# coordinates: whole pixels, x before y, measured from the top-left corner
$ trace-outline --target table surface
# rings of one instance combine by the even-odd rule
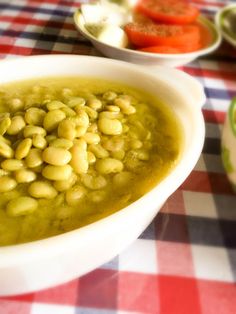
[[[182,185],[168,200],[152,223],[132,245],[113,260],[83,277],[57,287],[23,296],[5,297],[0,299],[0,314],[63,314],[96,313],[100,314],[125,313],[195,314],[236,314],[236,197],[232,191],[222,167],[220,156],[220,141],[222,125],[231,98],[236,95],[236,51],[224,42],[219,50],[213,54],[197,60],[181,68],[201,82],[204,87],[207,98],[203,111],[206,124],[206,139],[202,154],[196,166],[188,178]],[[69,53],[87,55],[100,55],[85,39],[78,35],[73,25],[72,14],[82,1],[70,0],[0,0],[0,58],[12,58],[26,55],[56,53]],[[197,0],[193,2],[201,9],[203,14],[212,17],[218,9],[227,4],[227,0]]]

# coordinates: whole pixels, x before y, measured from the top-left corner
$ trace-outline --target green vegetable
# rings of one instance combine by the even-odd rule
[[[224,146],[223,145],[221,154],[223,165],[227,173],[230,173],[234,171],[234,169],[231,162],[230,157],[230,153],[229,149]]]
[[[221,26],[224,32],[228,34],[233,40],[236,40],[236,25],[235,21],[236,15],[236,8],[229,8],[229,9],[225,11],[222,15],[220,22],[221,22]]]
[[[235,136],[236,136],[236,97],[232,99],[228,113],[229,115],[229,119],[232,130]]]

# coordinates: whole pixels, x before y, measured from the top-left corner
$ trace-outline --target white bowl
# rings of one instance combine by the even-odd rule
[[[236,13],[236,4],[230,4],[226,6],[219,10],[215,16],[215,23],[217,27],[222,34],[223,38],[229,43],[235,47],[236,47],[236,33],[235,35],[235,39],[226,32],[224,30],[222,27],[221,22],[221,20],[224,14],[228,11],[234,10]],[[234,22],[235,23],[236,23],[235,19]]]
[[[205,101],[202,85],[188,75],[177,70],[159,67],[155,74],[147,71],[140,67],[119,61],[96,57],[65,55],[45,55],[39,56],[25,57],[13,60],[0,62],[0,84],[13,81],[46,76],[87,76],[120,82],[146,91],[155,95],[171,107],[180,120],[184,130],[184,144],[182,157],[175,169],[160,183],[148,193],[127,207],[108,217],[79,229],[46,239],[29,243],[4,247],[0,247],[0,295],[8,295],[19,294],[34,291],[63,283],[82,275],[92,270],[113,258],[136,239],[150,223],[166,200],[181,184],[187,177],[197,162],[203,146],[205,130],[201,107]]]
[[[161,65],[171,67],[175,67],[184,65],[192,61],[201,56],[208,54],[212,52],[218,48],[221,42],[221,35],[219,31],[214,24],[207,19],[202,16],[198,18],[198,22],[202,24],[209,29],[210,32],[212,33],[213,39],[210,45],[205,48],[192,52],[188,53],[176,54],[169,54],[155,53],[143,52],[126,48],[120,48],[109,45],[102,42],[98,40],[92,35],[87,30],[84,25],[84,20],[79,10],[77,10],[74,15],[74,23],[78,31],[82,35],[91,42],[94,46],[99,51],[106,56],[112,58],[129,62],[141,65],[149,66],[152,68],[157,65]]]

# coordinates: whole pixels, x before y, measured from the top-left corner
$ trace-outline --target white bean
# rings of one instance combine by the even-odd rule
[[[114,119],[121,119],[123,118],[123,114],[121,112],[109,111],[103,111],[99,113],[99,119],[103,119],[104,118],[113,120]]]
[[[50,182],[44,181],[36,181],[32,183],[31,183],[28,190],[28,193],[32,196],[36,198],[41,198],[52,199],[56,197],[57,193],[56,189],[52,186]]]
[[[10,135],[15,135],[19,133],[24,128],[26,123],[25,122],[23,117],[21,116],[14,116],[11,121],[11,125],[8,127],[7,132]]]
[[[143,144],[140,140],[134,139],[133,138],[130,142],[130,147],[133,149],[138,149],[142,147],[143,145]]]
[[[131,104],[130,100],[122,98],[118,98],[116,99],[115,99],[114,103],[115,105],[120,107],[121,110],[124,114],[129,115],[134,114],[136,112],[136,108],[133,106]]]
[[[72,157],[70,164],[75,172],[79,174],[83,173],[87,173],[89,165],[88,160],[86,148],[84,148],[86,143],[84,140],[81,139],[76,142],[76,143],[70,150]]]
[[[25,161],[28,167],[30,168],[34,168],[39,166],[42,165],[43,161],[42,156],[42,151],[40,149],[36,148],[31,148],[28,154],[25,159]]]
[[[34,199],[30,197],[26,196],[23,196],[19,197],[10,201],[9,202],[7,205],[6,211],[9,216],[13,217],[22,216],[30,214],[36,210],[38,206],[38,202]]]
[[[66,120],[61,121],[58,126],[58,136],[62,138],[64,138],[73,141],[73,140],[76,136],[76,134],[75,123],[72,121],[68,119],[64,119]]]
[[[47,113],[44,118],[43,125],[46,130],[50,132],[51,131],[55,129],[62,120],[66,118],[66,114],[62,111],[58,109],[56,110],[52,110]]]
[[[0,192],[5,192],[13,190],[17,185],[16,179],[15,181],[14,179],[7,176],[3,176],[1,177],[0,178]]]
[[[36,180],[37,176],[35,172],[25,169],[20,169],[15,172],[15,178],[18,183],[28,183],[33,181]]]
[[[117,96],[117,94],[116,93],[111,91],[108,91],[103,94],[103,99],[109,101],[113,101]]]
[[[73,142],[67,139],[63,138],[58,138],[50,142],[50,146],[56,147],[59,148],[69,149],[73,146]]]
[[[44,150],[42,154],[42,159],[47,163],[56,166],[62,166],[68,164],[71,159],[71,153],[67,150],[63,148],[58,148],[51,146]]]
[[[85,133],[86,135],[87,128],[82,126],[76,126],[76,137],[82,137]]]
[[[88,143],[86,144],[98,144],[100,141],[100,136],[97,134],[89,132],[88,132],[83,135],[83,139]]]
[[[96,170],[101,173],[104,174],[106,174],[120,172],[123,170],[123,163],[119,160],[112,158],[107,158],[103,159],[100,159],[96,161]]]
[[[10,100],[9,106],[10,110],[14,112],[21,110],[24,108],[24,104],[22,100],[18,98],[14,98]]]
[[[87,154],[87,156],[89,164],[94,164],[96,162],[96,158],[94,154],[90,151],[88,151]]]
[[[54,110],[60,109],[64,107],[66,107],[66,105],[60,101],[56,100],[54,100],[48,103],[47,104],[46,106],[49,111]]]
[[[43,124],[43,120],[46,114],[47,113],[43,110],[35,107],[30,107],[26,112],[24,116],[25,120],[28,124],[33,125],[41,126]]]
[[[81,106],[81,107],[85,105],[85,99],[80,97],[71,97],[67,103],[68,106],[72,108],[76,106]]]
[[[122,133],[122,123],[117,119],[111,119],[103,118],[98,120],[98,127],[101,132],[107,135],[118,135]]]
[[[94,153],[94,155],[98,158],[105,158],[109,156],[109,152],[105,149],[99,144],[95,145],[96,144],[92,144],[90,145],[89,146],[89,150]]]
[[[118,106],[110,105],[106,107],[106,110],[113,112],[120,112],[120,108]]]
[[[93,120],[97,119],[98,115],[98,112],[95,110],[87,106],[83,106],[85,107],[83,108],[88,115],[91,120]],[[75,110],[77,109],[76,107]]]
[[[107,140],[103,141],[102,146],[106,149],[113,152],[116,151],[118,151],[124,148],[124,140],[123,138],[114,136],[114,137],[111,138]]]
[[[37,126],[32,125],[28,125],[26,126],[25,127],[23,133],[25,138],[26,137],[33,137],[35,135],[39,134],[43,136],[47,135],[46,134],[46,132],[44,128]]]
[[[24,162],[22,160],[14,159],[5,159],[1,164],[2,169],[9,171],[15,171],[23,168],[24,166]]]
[[[65,191],[72,187],[76,182],[77,181],[77,177],[73,172],[69,179],[65,180],[59,180],[54,182],[54,184],[53,184],[57,191],[61,191],[59,192]]]
[[[89,125],[89,118],[88,114],[84,111],[85,110],[80,108],[76,111],[77,115],[78,116],[69,118],[74,122],[76,126],[80,126],[85,128],[87,129]]]
[[[121,187],[125,186],[129,183],[132,178],[132,174],[131,173],[126,171],[122,171],[122,172],[115,174],[113,178],[113,183],[119,187]]]
[[[17,159],[21,159],[25,158],[28,154],[31,148],[32,144],[32,139],[28,138],[27,138],[23,140],[18,144],[18,145],[15,152],[15,158]]]
[[[64,107],[60,109],[66,114],[66,117],[72,117],[76,116],[76,112],[72,109],[69,107]]]
[[[102,107],[102,103],[99,99],[95,98],[90,99],[88,100],[86,105],[95,110],[101,109]]]
[[[74,206],[78,204],[85,195],[86,193],[86,189],[84,187],[77,185],[76,185],[66,192],[66,200],[69,205]]]
[[[0,122],[0,135],[4,135],[9,127],[10,127],[11,123],[11,121],[10,117],[3,117]]]
[[[35,134],[34,136],[33,134],[32,141],[32,145],[36,148],[43,149],[47,146],[47,142],[45,138],[44,136],[43,138],[43,136],[39,134]]]
[[[56,166],[52,165],[48,165],[44,167],[42,171],[42,175],[47,179],[55,181],[60,180],[68,180],[70,177],[72,173],[72,169],[70,165]]]
[[[94,176],[87,174],[85,174],[81,176],[81,182],[88,188],[94,190],[100,189],[104,188],[107,184],[107,180],[103,176],[99,175],[94,177]]]

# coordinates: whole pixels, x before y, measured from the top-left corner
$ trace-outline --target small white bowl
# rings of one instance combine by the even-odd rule
[[[82,275],[92,270],[113,258],[136,239],[152,221],[167,198],[178,188],[191,172],[199,157],[203,146],[205,132],[204,121],[201,108],[205,101],[203,89],[199,82],[188,75],[175,69],[160,67],[153,74],[142,67],[124,62],[98,57],[67,55],[44,55],[19,58],[14,60],[4,60],[0,62],[0,83],[51,76],[55,77],[62,76],[79,76],[116,81],[150,93],[157,97],[173,110],[183,127],[183,151],[179,162],[169,175],[144,196],[125,208],[103,219],[79,229],[46,239],[29,243],[9,246],[0,248],[0,295],[9,295],[27,293],[63,283]]]
[[[192,52],[188,53],[176,54],[166,54],[143,52],[126,48],[120,48],[109,45],[102,42],[96,39],[92,34],[88,32],[84,25],[84,20],[82,15],[78,9],[74,14],[74,23],[78,31],[82,35],[91,42],[94,46],[99,51],[106,56],[112,58],[129,62],[141,65],[149,66],[153,69],[153,66],[160,65],[172,67],[182,66],[190,62],[203,55],[209,54],[218,48],[221,42],[221,35],[220,33],[213,23],[212,23],[207,19],[202,16],[198,18],[198,22],[202,24],[209,29],[213,36],[213,40],[211,44],[205,48]]]
[[[236,47],[236,33],[234,38],[229,34],[226,32],[225,32],[223,27],[222,26],[222,18],[224,15],[225,14],[230,11],[233,10],[235,11],[235,19],[236,17],[236,4],[232,4],[228,5],[219,10],[215,16],[215,23],[217,27],[220,31],[221,32],[224,39],[229,43],[235,47]],[[236,20],[234,20],[235,25],[236,24]]]

